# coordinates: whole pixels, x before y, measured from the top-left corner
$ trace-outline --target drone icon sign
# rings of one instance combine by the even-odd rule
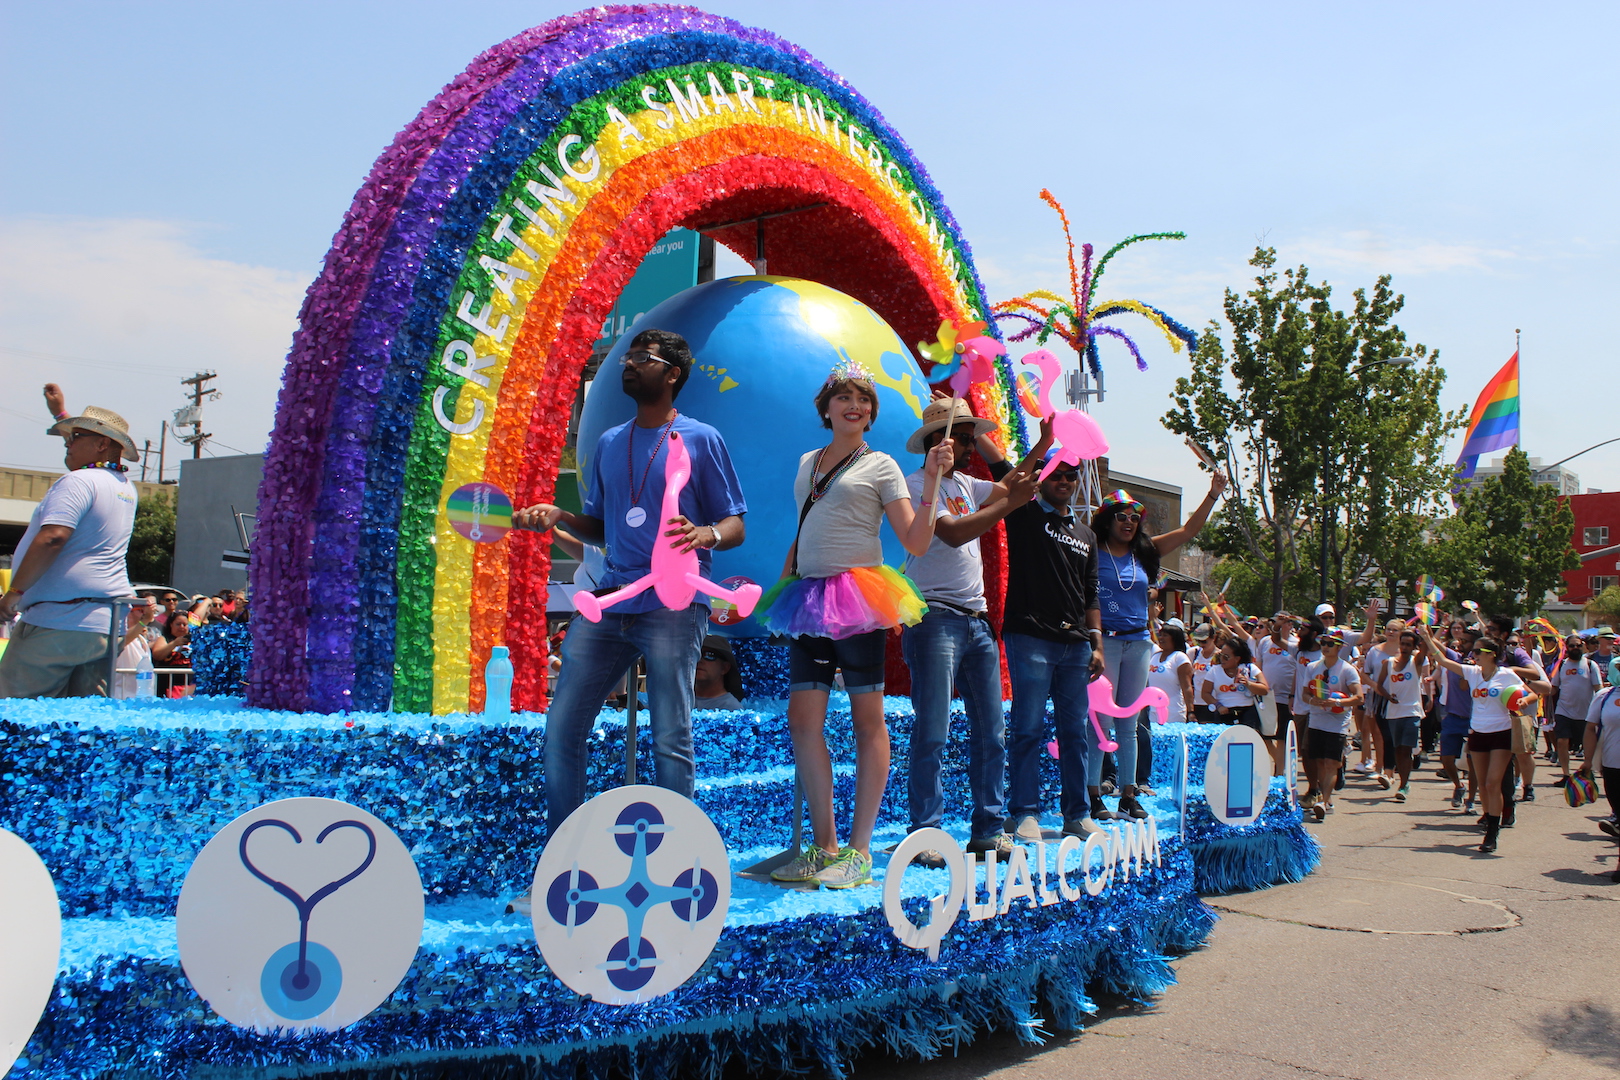
[[[729,907],[730,873],[726,848],[712,822],[689,800],[665,789],[641,785],[607,791],[576,810],[548,843],[536,867],[532,894],[537,900],[531,912],[537,944],[548,966],[571,989],[605,1003],[626,1004],[653,999],[678,987],[703,966],[718,939]]]

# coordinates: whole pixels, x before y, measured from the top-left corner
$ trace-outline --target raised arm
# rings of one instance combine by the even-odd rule
[[[1181,527],[1153,538],[1154,545],[1161,555],[1169,553],[1186,544],[1197,535],[1207,521],[1228,481],[1225,474],[1217,471],[1212,478],[1210,489],[1204,500],[1199,504]]]
[[[926,458],[922,513],[915,512],[909,497],[896,499],[886,505],[884,509],[890,524],[905,549],[914,556],[925,555],[934,537],[936,518],[934,510],[941,478],[953,460],[953,449],[950,439],[944,439],[931,450]]]

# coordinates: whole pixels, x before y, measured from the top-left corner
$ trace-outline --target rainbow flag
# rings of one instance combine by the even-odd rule
[[[1482,391],[1474,407],[1458,462],[1460,480],[1473,477],[1479,455],[1515,446],[1519,440],[1520,420],[1518,354],[1517,350]]]

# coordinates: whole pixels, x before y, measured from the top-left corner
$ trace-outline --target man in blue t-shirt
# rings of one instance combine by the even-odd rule
[[[597,595],[631,584],[650,572],[653,545],[670,537],[685,551],[697,550],[704,575],[708,576],[712,552],[743,543],[746,506],[726,445],[715,428],[679,414],[673,402],[689,376],[693,360],[685,339],[673,332],[651,329],[638,333],[622,361],[622,390],[637,403],[637,418],[603,433],[589,465],[581,513],[575,514],[549,504],[534,505],[514,514],[515,527],[543,532],[559,525],[583,542],[602,545],[607,553]],[[707,604],[696,601],[683,611],[668,610],[650,588],[604,612],[599,623],[575,618],[564,643],[557,687],[548,713],[545,770],[549,830],[552,835],[585,798],[587,740],[605,696],[640,654],[644,659],[657,784],[691,798],[695,771],[691,725],[694,679],[709,615]],[[669,433],[683,438],[691,461],[691,477],[679,496],[680,515],[660,521]]]

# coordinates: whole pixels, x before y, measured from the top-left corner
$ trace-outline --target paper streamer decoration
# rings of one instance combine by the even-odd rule
[[[574,593],[575,608],[589,621],[600,622],[603,610],[639,594],[651,586],[665,607],[679,612],[691,606],[697,592],[719,598],[734,606],[740,618],[746,619],[751,615],[762,593],[761,586],[752,583],[742,584],[731,590],[702,577],[700,557],[696,549],[679,551],[679,538],[660,536],[652,548],[649,573],[630,584],[600,597],[583,588]],[[669,520],[680,515],[679,498],[691,475],[690,457],[682,437],[673,430],[669,432],[665,466],[665,483],[660,518],[651,524],[662,531]]]

